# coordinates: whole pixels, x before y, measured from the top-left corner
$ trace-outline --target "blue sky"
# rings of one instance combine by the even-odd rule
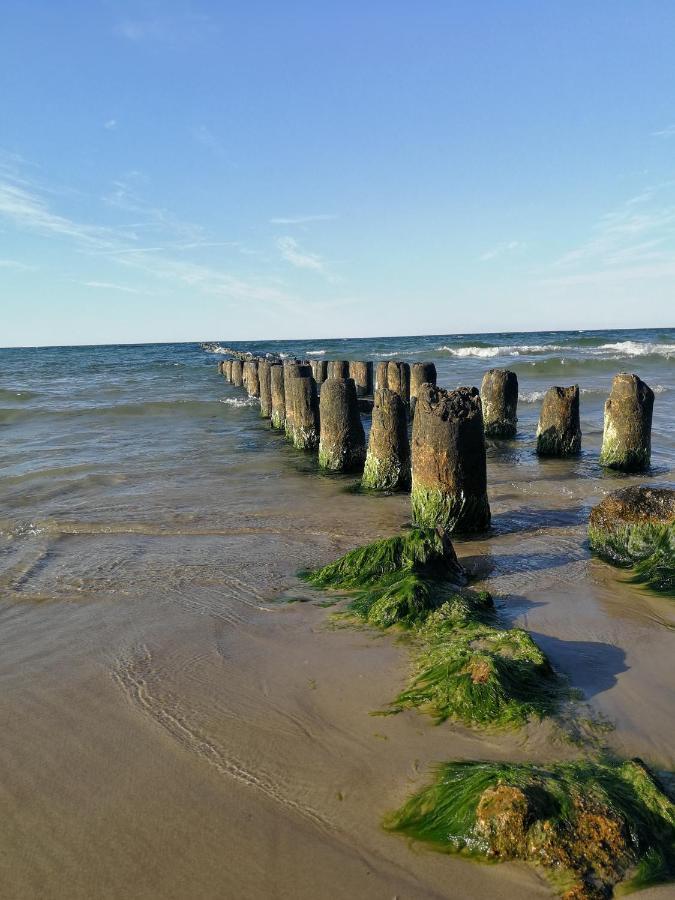
[[[395,0],[188,2],[4,0],[0,19],[0,345],[309,337],[674,325],[675,301],[675,3],[613,0],[550,2],[402,2]]]

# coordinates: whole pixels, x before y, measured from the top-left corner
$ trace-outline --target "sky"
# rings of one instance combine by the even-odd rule
[[[0,13],[0,346],[165,341],[273,339],[584,328],[675,326],[675,4],[670,0],[513,0],[339,0],[221,0],[4,0]]]

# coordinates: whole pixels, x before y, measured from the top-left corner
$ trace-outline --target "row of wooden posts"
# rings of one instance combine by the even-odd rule
[[[298,448],[318,452],[319,466],[328,471],[362,473],[362,487],[375,491],[410,490],[414,523],[420,526],[441,526],[453,531],[481,531],[488,527],[491,515],[487,495],[485,438],[513,438],[517,429],[518,382],[516,374],[506,369],[490,369],[483,378],[481,389],[462,387],[450,392],[436,386],[436,368],[432,362],[409,363],[392,360],[379,363],[374,372],[372,361],[319,360],[301,361],[239,355],[218,363],[218,369],[226,380],[260,402],[260,412]],[[634,374],[616,374],[605,408],[604,432],[600,463],[623,471],[642,471],[650,464],[653,391]],[[543,456],[566,457],[580,452],[579,387],[553,387],[544,396],[537,431],[537,452]],[[367,445],[360,411],[371,411],[372,421]]]

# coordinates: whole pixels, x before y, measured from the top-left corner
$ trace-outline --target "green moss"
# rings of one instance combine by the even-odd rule
[[[538,455],[562,458],[579,454],[581,447],[581,438],[580,434],[569,436],[562,435],[556,428],[550,428],[537,434],[537,438],[536,451]]]
[[[490,524],[490,511],[487,495],[479,497],[445,493],[437,489],[429,489],[414,485],[411,494],[412,517],[415,524],[420,527],[442,527],[451,532],[468,533],[486,530]]]
[[[278,411],[273,411],[271,418],[271,426],[273,429],[282,431],[285,430],[285,420],[283,415]]]
[[[600,528],[590,525],[588,532],[591,550],[607,561],[614,565],[633,569],[633,581],[645,584],[652,589],[664,593],[675,595],[675,525],[630,524],[611,529]]]
[[[380,491],[389,491],[404,490],[408,488],[410,484],[409,470],[405,471],[399,460],[387,460],[374,456],[369,452],[366,457],[361,485],[366,489]]]
[[[627,472],[640,472],[648,468],[650,464],[650,450],[646,448],[636,449],[625,449],[620,442],[605,439],[600,452],[599,461],[601,466]]]
[[[546,657],[526,632],[518,629],[503,630],[473,622],[474,612],[455,600],[448,610],[444,607],[430,617],[420,632],[421,644],[414,661],[414,674],[411,686],[397,697],[393,704],[394,708],[420,707],[440,721],[451,719],[469,725],[498,727],[521,726],[532,716],[541,718],[556,711],[560,694],[558,681]]]
[[[434,781],[406,802],[402,808],[385,819],[386,828],[429,843],[440,850],[465,853],[485,858],[528,860],[574,877],[574,897],[610,897],[614,885],[626,880],[635,887],[672,878],[675,874],[675,807],[660,781],[641,762],[581,761],[547,766],[483,762],[451,762],[438,767]]]

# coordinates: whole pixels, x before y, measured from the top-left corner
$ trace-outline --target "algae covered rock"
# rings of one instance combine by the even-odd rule
[[[592,550],[604,559],[617,566],[634,568],[634,579],[662,592],[675,593],[675,490],[667,487],[632,486],[611,493],[592,509],[589,521],[589,543]]]
[[[614,377],[610,395],[605,404],[603,440],[600,456],[600,462],[603,466],[628,472],[639,472],[649,467],[651,454],[651,430],[654,399],[654,393],[636,374],[620,373]]]
[[[465,387],[449,392],[429,384],[421,385],[417,401],[412,434],[412,483],[411,498],[413,521],[419,526],[441,526],[457,532],[476,532],[488,529],[490,522],[490,509],[487,494],[486,458],[481,403],[477,389]]]
[[[581,447],[581,434],[579,410],[579,386],[575,385],[565,388],[555,386],[547,391],[542,404],[537,431],[537,454],[541,456],[564,457],[579,454]]]
[[[386,828],[426,842],[439,849],[497,860],[520,859],[547,869],[567,900],[599,900],[611,897],[615,887],[625,882],[628,889],[672,878],[675,873],[675,807],[662,782],[640,760],[608,761],[563,762],[548,766],[485,762],[451,762],[438,767],[435,780],[384,821]]]
[[[375,392],[372,413],[372,421],[362,483],[363,487],[372,490],[384,491],[407,490],[410,485],[410,448],[407,421],[407,413],[404,403],[398,394],[383,387]]]
[[[492,369],[484,374],[480,390],[483,412],[485,434],[490,437],[497,437],[506,438],[515,436],[517,428],[518,379],[515,373],[506,369]]]

